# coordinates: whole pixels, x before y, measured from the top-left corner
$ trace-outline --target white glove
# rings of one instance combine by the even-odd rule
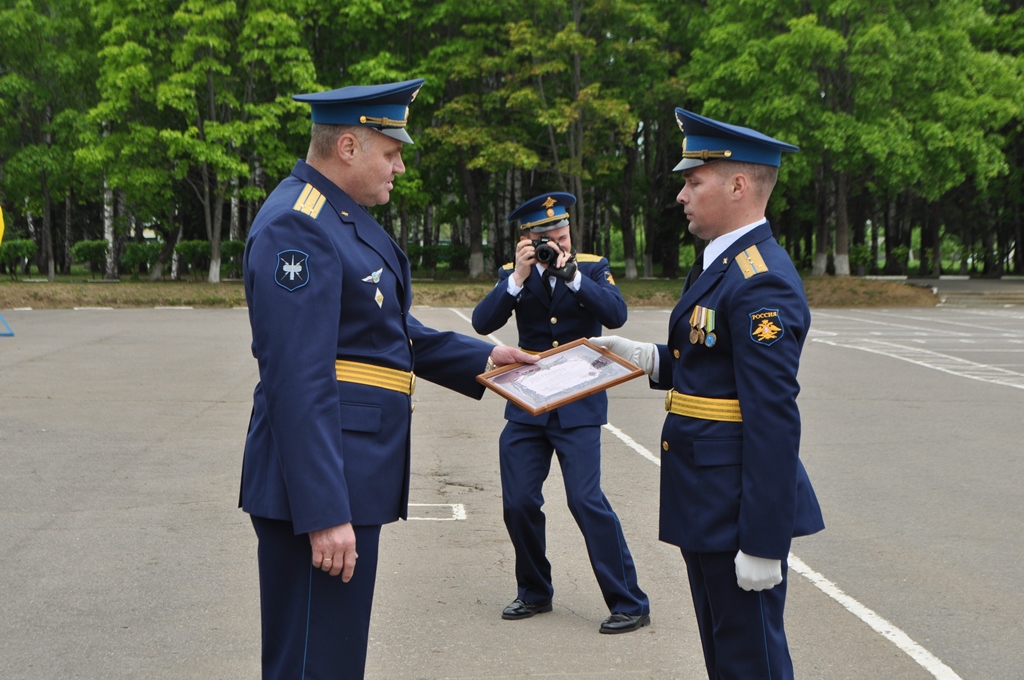
[[[604,348],[643,369],[648,376],[652,376],[655,366],[656,346],[652,343],[643,343],[634,341],[615,335],[588,338],[591,343]]]
[[[782,582],[781,560],[756,557],[748,555],[739,550],[734,560],[736,569],[737,581],[739,587],[746,591],[760,591],[769,589]]]

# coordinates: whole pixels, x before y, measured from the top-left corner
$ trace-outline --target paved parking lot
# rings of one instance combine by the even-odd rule
[[[245,515],[237,510],[238,467],[257,369],[248,351],[247,318],[241,310],[2,311],[16,335],[0,338],[0,546],[0,678],[257,678],[259,646],[255,537]],[[1016,595],[1024,578],[1023,493],[1024,308],[815,311],[801,373],[804,459],[826,514],[827,531],[796,541],[787,623],[799,678],[1007,678],[1019,676],[1024,605]],[[511,550],[501,520],[497,449],[503,403],[495,394],[475,402],[422,382],[416,393],[411,514],[419,519],[385,527],[367,676],[380,679],[568,677],[702,678],[703,670],[682,562],[677,550],[657,541],[658,448],[663,396],[638,380],[613,388],[603,447],[604,488],[621,519],[652,607],[653,625],[629,636],[601,636],[596,631],[606,612],[564,497],[556,465],[546,486],[549,554],[555,573],[555,611],[526,621],[502,621],[499,610],[515,596]],[[668,311],[634,309],[620,334],[649,342],[663,339]],[[414,313],[428,325],[470,332],[466,310],[418,308]],[[515,332],[507,327],[494,338],[512,344]]]

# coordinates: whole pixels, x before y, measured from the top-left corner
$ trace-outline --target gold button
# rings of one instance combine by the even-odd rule
[[[552,347],[557,347],[559,346],[559,342],[557,340],[552,342]]]
[[[556,317],[551,317],[550,322],[552,324],[556,324],[558,321]]]
[[[664,451],[668,451],[669,449],[669,444],[667,441],[663,441],[662,446],[662,447]]]
[[[673,352],[673,354],[674,358],[678,359],[680,357],[680,353],[678,349],[674,349]]]

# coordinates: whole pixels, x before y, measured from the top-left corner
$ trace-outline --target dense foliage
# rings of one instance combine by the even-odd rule
[[[373,209],[380,222],[430,270],[438,264],[441,243],[450,243],[448,264],[485,277],[509,257],[515,233],[503,219],[522,199],[547,190],[568,190],[580,197],[574,213],[574,240],[580,250],[608,253],[621,241],[626,277],[679,274],[681,247],[694,245],[675,197],[682,181],[669,171],[678,160],[681,136],[672,113],[676,106],[759,129],[802,148],[786,158],[768,215],[798,266],[816,272],[903,271],[912,256],[926,275],[945,267],[987,275],[1022,274],[1024,2],[1020,0],[678,0],[388,0],[0,0],[0,196],[9,236],[37,242],[36,264],[42,272],[68,271],[76,241],[107,240],[105,276],[145,267],[158,276],[180,241],[208,241],[209,281],[221,275],[222,242],[242,240],[262,200],[307,149],[308,108],[291,100],[294,93],[422,76],[427,81],[411,110],[410,131],[417,144],[406,149],[407,174],[398,180],[389,205]],[[142,242],[147,229],[168,246],[126,255],[128,242]]]

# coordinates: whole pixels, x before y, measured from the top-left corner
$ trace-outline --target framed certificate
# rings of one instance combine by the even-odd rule
[[[533,415],[538,415],[645,374],[643,370],[605,349],[592,344],[585,337],[541,353],[536,364],[509,364],[477,376],[479,382]]]

